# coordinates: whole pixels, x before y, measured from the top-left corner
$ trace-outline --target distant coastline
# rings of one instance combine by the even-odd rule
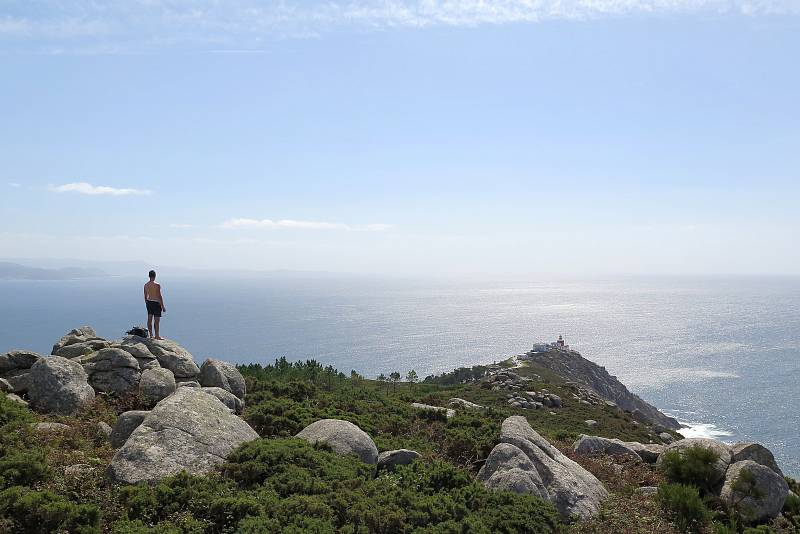
[[[0,262],[0,280],[12,281],[17,280],[23,280],[40,281],[53,280],[62,281],[91,278],[108,277],[108,273],[102,270],[76,267],[68,267],[53,269],[25,266],[21,264],[9,262]]]

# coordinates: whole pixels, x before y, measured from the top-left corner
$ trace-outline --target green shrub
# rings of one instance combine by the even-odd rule
[[[800,496],[791,492],[787,497],[784,504],[783,511],[791,516],[796,515],[800,515]]]
[[[715,465],[719,458],[715,452],[704,448],[695,446],[681,451],[671,451],[664,453],[661,467],[668,481],[677,484],[693,485],[705,493],[710,492],[714,486],[716,474]]]
[[[663,483],[659,487],[656,499],[659,504],[671,518],[682,532],[700,532],[704,524],[709,520],[710,514],[701,497],[696,487],[680,484]]]
[[[295,435],[313,420],[313,416],[309,410],[290,399],[277,398],[265,400],[257,404],[251,404],[244,413],[244,418],[262,437],[289,437]]]
[[[29,486],[40,480],[42,480],[50,474],[50,470],[45,461],[44,455],[41,450],[22,451],[14,449],[10,451],[4,456],[0,457],[0,489],[4,489],[12,486]]]
[[[61,496],[48,491],[34,491],[29,488],[14,486],[0,492],[0,517],[11,520],[15,526],[17,532],[23,532],[27,534],[48,534],[54,532],[66,532],[80,534],[90,534],[99,533],[100,512],[95,505],[73,503]]]
[[[0,393],[0,427],[13,423],[27,423],[33,421],[33,417],[30,411],[24,406],[16,402],[9,400],[4,393]]]
[[[746,528],[743,532],[743,534],[776,534],[776,531],[770,527],[766,525],[760,525],[756,527]]]

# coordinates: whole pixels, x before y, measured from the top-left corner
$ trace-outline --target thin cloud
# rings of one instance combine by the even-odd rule
[[[173,223],[169,225],[170,228],[179,229],[187,229],[194,228],[197,226],[193,224],[181,223]]]
[[[106,3],[75,0],[41,0],[28,9],[23,2],[12,15],[0,16],[0,37],[16,45],[17,50],[36,50],[54,53],[79,53],[87,51],[102,53],[121,53],[119,42],[128,49],[197,48],[219,53],[264,53],[265,39],[316,38],[339,29],[372,30],[382,31],[397,28],[468,27],[538,22],[550,20],[579,20],[626,16],[723,15],[762,16],[800,13],[800,3],[795,0],[347,0],[310,0],[306,2],[265,2],[257,0],[194,0],[190,2],[174,2],[163,0]]]
[[[86,182],[76,182],[74,183],[69,183],[57,186],[49,186],[49,191],[58,193],[73,192],[88,195],[102,195],[117,196],[140,195],[150,195],[152,192],[146,189],[124,188],[118,188],[106,186],[95,186]]]
[[[277,220],[267,219],[235,218],[223,222],[220,226],[226,229],[289,229],[312,230],[367,231],[384,231],[392,228],[392,225],[384,224],[350,225],[342,223],[337,223],[314,221],[307,221],[287,219]]]
[[[22,184],[15,182],[9,182],[6,184],[10,187],[15,188],[21,188],[22,186]]]

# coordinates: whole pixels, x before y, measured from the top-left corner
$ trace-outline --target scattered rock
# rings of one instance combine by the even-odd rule
[[[94,471],[94,467],[93,467],[88,464],[76,464],[65,467],[64,472],[65,475],[71,477],[79,477],[84,476],[90,474]]]
[[[641,494],[644,495],[650,496],[654,496],[658,493],[658,488],[654,486],[644,486],[636,489],[636,492]]]
[[[674,442],[675,440],[673,436],[667,432],[662,432],[658,434],[659,438],[666,444],[668,445]]]
[[[172,371],[176,379],[183,378],[187,378],[192,379],[198,375],[200,371],[190,353],[176,342],[169,340],[158,340],[151,338],[144,338],[136,336],[128,336],[123,341],[124,344],[129,344],[141,343],[157,358],[160,365]]]
[[[223,361],[212,359],[208,359],[203,363],[198,380],[202,387],[218,387],[230,392],[244,402],[246,391],[245,382],[243,377],[237,368],[232,364]]]
[[[176,379],[176,388],[184,387],[197,388],[201,388],[200,383],[195,380],[187,379],[180,380]]]
[[[355,454],[364,462],[371,465],[376,465],[378,460],[378,453],[377,448],[370,436],[353,423],[346,421],[334,419],[323,419],[310,424],[295,436],[311,443],[321,442],[327,444],[337,453],[342,455]]]
[[[625,443],[617,439],[612,439],[596,436],[581,435],[577,441],[573,444],[573,449],[576,453],[583,454],[605,454],[619,456],[623,456],[636,461],[641,461],[640,455]]]
[[[751,521],[762,521],[776,517],[782,509],[789,490],[787,482],[771,468],[748,459],[731,464],[727,471],[724,484],[720,493],[720,499],[729,506],[735,506],[744,517]],[[743,476],[746,471],[751,481],[747,481]]]
[[[28,407],[29,403],[14,393],[8,393],[6,396],[7,399],[23,406]]]
[[[139,384],[139,391],[146,401],[152,405],[174,393],[176,389],[176,385],[174,375],[167,369],[159,367],[143,370]]]
[[[495,457],[482,468],[483,474],[478,477],[487,482],[495,477],[494,485],[502,483],[508,488],[528,488],[524,491],[539,495],[552,503],[563,517],[567,518],[573,515],[583,518],[594,517],[599,511],[601,502],[608,494],[601,482],[578,464],[564,455],[530,427],[526,419],[520,416],[511,416],[502,423],[499,448],[503,443],[516,447],[528,461],[511,448],[504,446],[500,449]],[[510,474],[501,477],[495,473],[504,470]],[[533,487],[537,488],[538,493],[531,491]]]
[[[63,432],[68,431],[72,428],[65,424],[54,422],[42,422],[34,424],[34,429],[38,432]]]
[[[99,421],[96,425],[96,430],[97,428],[98,433],[108,438],[111,434],[113,429],[109,424],[103,421]]]
[[[450,408],[439,407],[421,403],[415,403],[411,403],[411,407],[418,409],[445,413],[446,417],[449,418],[453,417],[456,411]]]
[[[184,470],[191,474],[206,474],[222,463],[233,450],[241,444],[258,438],[258,434],[244,421],[231,413],[228,408],[213,396],[192,388],[179,388],[174,394],[160,401],[133,432],[114,457],[109,467],[109,474],[113,481],[130,484],[145,481],[156,481]]]
[[[421,456],[418,452],[406,449],[401,449],[395,450],[381,452],[378,456],[377,463],[378,469],[387,468],[385,469],[390,469],[398,465],[408,465]]]
[[[598,426],[598,422],[594,420],[586,420],[585,423],[586,426],[590,428],[595,428]]]
[[[31,381],[31,376],[30,369],[14,369],[16,370],[9,371],[4,374],[4,378],[11,388],[11,391],[15,393],[26,393],[29,389]]]
[[[476,410],[485,409],[485,407],[481,405],[459,398],[451,398],[448,402],[448,406],[458,407],[468,409],[472,409]]]
[[[51,354],[55,355],[61,348],[93,339],[100,339],[92,328],[88,326],[83,326],[72,330],[60,338],[60,340],[54,344]]]
[[[731,445],[732,459],[732,463],[748,460],[752,460],[759,464],[770,468],[783,478],[783,473],[777,464],[771,451],[759,443],[751,442],[742,442]]]
[[[136,410],[125,412],[119,415],[111,431],[109,438],[112,447],[117,448],[121,447],[127,440],[133,431],[143,422],[149,411],[143,411]]]
[[[707,438],[687,438],[675,442],[667,446],[659,457],[657,463],[660,465],[664,457],[664,453],[675,451],[682,455],[688,449],[694,447],[700,447],[714,452],[719,457],[714,467],[714,478],[710,482],[714,484],[722,481],[731,462],[732,454],[729,446],[721,442]]]
[[[88,375],[89,384],[97,391],[113,394],[123,394],[138,386],[141,375],[138,362],[131,354],[119,348],[104,348],[96,352],[78,359]]]
[[[8,393],[12,393],[14,391],[12,386],[11,385],[6,379],[2,378],[0,378],[0,392]]]
[[[30,385],[30,368],[44,357],[37,353],[23,350],[13,350],[0,355],[0,377],[3,381],[0,390],[16,393],[26,393]]]
[[[67,358],[72,359],[90,354],[98,350],[110,347],[111,343],[103,339],[90,339],[85,341],[81,341],[67,345],[53,351],[53,355],[61,356]]]
[[[625,442],[625,445],[636,452],[642,460],[648,463],[656,463],[660,455],[665,449],[665,445],[655,444],[644,444],[637,442]]]
[[[201,391],[214,396],[229,408],[233,413],[240,413],[244,407],[244,403],[232,393],[220,387],[200,387]]]
[[[28,393],[32,406],[39,411],[64,415],[72,414],[93,400],[95,396],[94,391],[88,382],[87,374],[79,363],[59,356],[52,356],[37,361],[31,368],[31,382]]]

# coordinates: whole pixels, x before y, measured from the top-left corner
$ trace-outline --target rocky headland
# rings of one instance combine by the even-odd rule
[[[620,527],[629,532],[671,532],[712,527],[710,514],[685,519],[686,502],[670,508],[670,495],[684,490],[710,501],[734,525],[768,525],[791,533],[800,521],[796,482],[784,476],[768,448],[756,443],[727,444],[709,439],[682,439],[678,423],[632,393],[605,369],[566,349],[526,353],[511,364],[489,366],[462,383],[446,387],[444,374],[421,383],[389,384],[368,380],[354,372],[348,377],[315,361],[241,366],[210,358],[199,364],[178,342],[128,335],[116,340],[103,339],[91,327],[80,327],[59,338],[48,357],[21,349],[0,354],[0,427],[4,431],[0,449],[0,530],[159,532],[185,531],[193,520],[193,532],[355,531],[364,532],[412,532],[416,516],[447,530],[472,523],[477,531],[532,532],[608,532]],[[189,485],[212,484],[203,492],[222,492],[201,510],[181,496]],[[359,503],[369,495],[379,513],[395,517],[393,527],[373,518]],[[432,514],[430,504],[416,503],[433,495],[434,502],[451,502],[455,508]],[[171,502],[171,513],[157,512],[163,505],[147,496],[154,490]],[[311,507],[312,522],[290,503],[300,497]],[[61,503],[57,515],[46,512],[45,502]],[[459,505],[468,486],[473,497]],[[222,528],[213,514],[226,516]],[[82,484],[89,490],[73,493]]]

